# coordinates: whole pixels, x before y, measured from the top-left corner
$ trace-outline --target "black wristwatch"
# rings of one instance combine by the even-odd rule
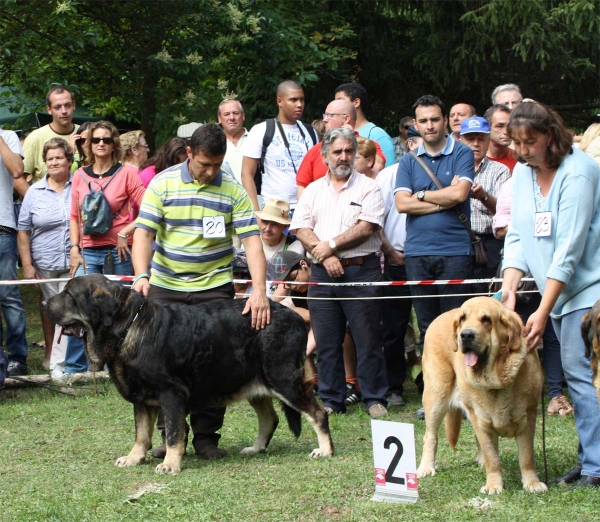
[[[425,194],[425,190],[422,190],[417,193],[417,199],[420,201],[424,201]]]

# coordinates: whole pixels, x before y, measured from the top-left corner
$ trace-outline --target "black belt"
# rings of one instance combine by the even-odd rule
[[[362,265],[366,260],[378,257],[377,253],[371,253],[371,254],[349,258],[340,258],[339,260],[342,266],[345,267],[353,265]]]
[[[16,230],[12,228],[0,225],[0,232],[5,232],[3,233],[11,234],[16,233]]]

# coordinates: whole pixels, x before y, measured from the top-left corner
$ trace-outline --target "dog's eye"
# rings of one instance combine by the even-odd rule
[[[484,315],[483,317],[482,315],[481,322],[484,324],[491,324],[491,322],[492,322],[490,317],[486,315]]]
[[[466,313],[463,313],[460,317],[459,322],[461,323],[465,321],[466,319]]]

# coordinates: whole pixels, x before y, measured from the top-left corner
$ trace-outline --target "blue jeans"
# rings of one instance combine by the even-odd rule
[[[579,437],[578,457],[582,467],[582,475],[600,478],[600,406],[592,380],[592,373],[589,361],[584,356],[584,346],[580,330],[583,315],[591,309],[587,308],[569,313],[558,319],[552,319],[555,331],[560,343],[563,369],[572,399],[575,412],[575,421]]]
[[[420,346],[422,351],[426,330],[436,317],[450,310],[461,307],[467,297],[451,295],[468,293],[472,291],[469,285],[415,285],[410,287],[420,332]],[[443,280],[471,278],[473,273],[473,256],[415,256],[413,257],[405,257],[406,272],[409,280]],[[424,298],[418,297],[425,295],[436,295],[439,297]]]
[[[18,285],[0,286],[0,306],[7,326],[6,345],[9,360],[25,364],[28,352],[28,346],[26,335],[25,312]],[[17,280],[17,244],[16,233],[8,233],[0,230],[0,280]],[[0,345],[2,344],[4,335],[2,323],[0,320]]]
[[[103,274],[104,259],[109,250],[112,250],[114,266],[114,271],[116,275],[130,275],[134,272],[130,256],[127,261],[119,262],[116,248],[107,247],[100,249],[84,249],[84,260],[87,267],[87,274]],[[83,340],[73,337],[69,337],[67,347],[65,359],[65,373],[76,373],[86,371],[88,367],[88,363],[85,353]],[[84,275],[84,270],[82,265],[77,270],[76,276],[80,276]]]

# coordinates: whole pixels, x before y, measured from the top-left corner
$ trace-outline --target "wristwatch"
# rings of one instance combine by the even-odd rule
[[[489,199],[489,193],[486,192],[486,193],[482,200],[485,202],[487,202]]]
[[[75,248],[73,247],[77,247],[79,250],[79,244],[75,243],[71,243],[70,245],[70,249]]]
[[[417,199],[420,201],[424,201],[425,194],[425,190],[422,190],[417,193]]]
[[[330,248],[334,251],[336,250],[337,246],[334,240],[332,239],[330,239],[328,243],[329,243]]]

